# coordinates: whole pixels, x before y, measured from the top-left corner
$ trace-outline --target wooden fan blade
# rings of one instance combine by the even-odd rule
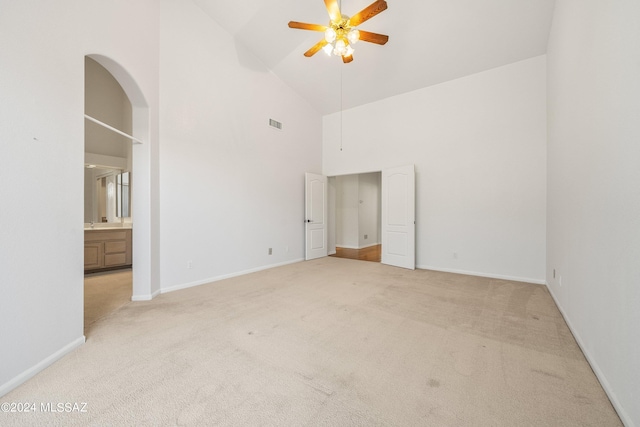
[[[350,18],[350,25],[355,27],[361,24],[387,9],[387,2],[383,0],[378,0],[359,12],[355,15]]]
[[[338,21],[340,20],[342,15],[341,14],[338,3],[338,0],[325,0],[325,4],[330,17],[331,21]]]
[[[342,56],[343,63],[349,63],[353,61],[353,56],[351,55],[347,56]]]
[[[287,24],[290,28],[306,30],[325,32],[328,27],[322,25],[314,24],[303,23],[301,22],[291,21]]]
[[[360,30],[359,31],[360,36],[359,40],[377,44],[382,45],[386,44],[389,38],[389,36],[381,34]]]
[[[305,51],[304,56],[309,57],[313,56],[316,53],[321,50],[324,46],[328,44],[328,43],[323,37],[323,39],[311,48],[306,52]]]

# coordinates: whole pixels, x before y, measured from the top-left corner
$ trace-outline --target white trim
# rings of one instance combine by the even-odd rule
[[[18,375],[1,386],[0,387],[0,396],[5,395],[42,371],[66,355],[85,343],[85,336],[83,335],[49,356],[30,368]]]
[[[84,117],[89,120],[114,132],[126,137],[134,142],[136,142],[141,144],[144,142],[140,140],[105,123],[86,114],[85,113]]]
[[[362,246],[352,246],[348,245],[336,244],[337,249],[338,248],[349,249],[353,249],[358,250],[363,249],[374,246],[380,245],[380,243],[373,243],[371,244],[370,244]]]
[[[547,284],[546,280],[529,278],[523,277],[493,274],[462,270],[441,268],[429,266],[417,265],[416,268],[430,270],[452,273],[476,276],[490,278],[513,281],[523,282],[537,284],[546,286]]]
[[[176,291],[210,283],[248,274],[269,269],[305,261],[303,258],[302,258],[284,262],[281,263],[268,265],[238,272],[214,277],[193,282],[172,286],[159,290],[162,294]]]
[[[604,390],[621,420],[624,425],[630,427],[635,425],[631,418],[621,405],[616,395],[606,377],[595,360],[591,356],[584,344],[582,339],[572,325],[571,322],[560,304],[554,293],[552,288],[548,287],[550,294],[568,327],[575,339],[577,343]]]
[[[359,249],[364,249],[370,247],[376,246],[382,244],[380,243],[370,243],[372,244],[365,245],[360,247]]]
[[[341,244],[336,244],[336,248],[351,249],[355,249],[353,250],[361,249],[357,246],[345,245]]]
[[[149,301],[156,297],[156,296],[160,295],[161,291],[157,290],[151,294],[141,295],[133,295],[131,298],[131,302]]]
[[[85,165],[96,165],[96,167],[101,168],[105,167],[110,168],[116,168],[124,170],[127,170],[127,159],[121,157],[104,155],[86,152],[85,153]]]

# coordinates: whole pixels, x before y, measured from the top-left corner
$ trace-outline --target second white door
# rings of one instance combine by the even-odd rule
[[[327,235],[327,217],[328,213],[327,204],[327,177],[322,175],[307,173],[305,175],[305,228],[306,244],[305,259],[308,260],[328,256]]]
[[[415,175],[414,164],[382,170],[382,246],[381,263],[409,269],[415,269]]]

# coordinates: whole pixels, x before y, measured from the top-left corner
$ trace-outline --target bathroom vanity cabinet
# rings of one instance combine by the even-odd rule
[[[93,229],[85,231],[84,258],[84,269],[85,273],[111,269],[132,267],[132,229]]]

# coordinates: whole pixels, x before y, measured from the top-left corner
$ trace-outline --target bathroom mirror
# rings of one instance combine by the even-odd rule
[[[123,218],[127,218],[131,216],[131,176],[130,172],[119,169],[100,166],[95,168],[88,164],[85,173],[85,223],[112,223],[121,222]]]
[[[130,217],[130,172],[121,172],[116,177],[116,217],[123,218]]]

